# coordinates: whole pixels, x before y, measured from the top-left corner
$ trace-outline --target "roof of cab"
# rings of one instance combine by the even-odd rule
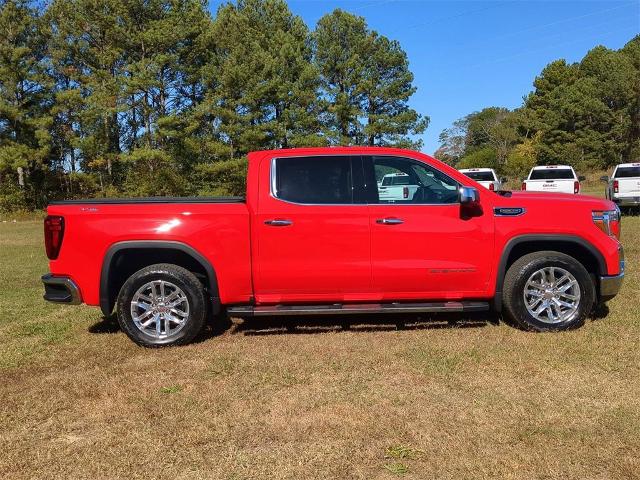
[[[481,167],[483,168],[475,168],[459,169],[459,171],[463,173],[468,172],[492,172],[495,170],[491,168]]]
[[[573,168],[569,165],[544,165],[542,166],[537,166],[533,167],[533,170],[554,169],[563,168],[567,169],[571,169]]]

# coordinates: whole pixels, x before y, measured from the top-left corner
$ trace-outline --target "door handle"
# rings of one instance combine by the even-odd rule
[[[389,218],[377,219],[376,222],[377,224],[390,225],[395,225],[402,224],[404,223],[402,219],[398,218],[391,217]]]
[[[289,226],[293,224],[294,223],[290,220],[284,219],[271,219],[273,220],[268,220],[264,221],[265,224],[269,226]]]

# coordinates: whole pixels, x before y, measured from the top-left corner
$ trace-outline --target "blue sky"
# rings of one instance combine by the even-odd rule
[[[441,1],[419,0],[288,0],[291,11],[303,17],[312,30],[320,17],[337,7],[365,17],[369,27],[388,37],[399,41],[407,53],[418,90],[411,100],[411,107],[431,118],[431,123],[422,138],[424,142],[423,152],[432,153],[438,146],[438,134],[456,119],[487,106],[518,107],[522,102],[522,97],[532,89],[532,81],[545,65],[554,59],[563,58],[571,62],[579,61],[587,51],[597,45],[618,49],[640,32],[640,0],[614,1]],[[212,0],[210,4],[213,13],[222,1]]]

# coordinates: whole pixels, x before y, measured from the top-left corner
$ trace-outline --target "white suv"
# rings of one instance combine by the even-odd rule
[[[572,166],[562,165],[551,165],[547,166],[537,166],[532,169],[527,179],[522,182],[522,190],[561,193],[577,194],[580,193],[580,182],[586,178],[582,176],[578,177]]]
[[[505,180],[498,177],[494,169],[488,168],[467,168],[458,170],[465,175],[491,191],[501,191]]]
[[[604,176],[600,179],[608,183],[606,191],[606,198],[614,202],[621,207],[625,207],[640,206],[640,163],[624,163],[616,166],[611,177]]]

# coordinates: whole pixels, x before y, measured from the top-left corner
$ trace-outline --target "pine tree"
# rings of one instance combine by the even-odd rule
[[[109,190],[109,186],[119,183],[122,173],[122,167],[119,163],[122,150],[121,138],[122,134],[119,116],[123,108],[123,93],[125,82],[124,69],[129,36],[126,28],[127,18],[126,11],[122,3],[116,0],[108,0],[97,2],[90,0],[55,0],[46,13],[53,32],[50,49],[52,58],[57,61],[58,71],[64,73],[64,85],[58,85],[60,91],[81,98],[82,102],[74,100],[75,110],[79,116],[80,139],[76,143],[80,158],[76,159],[85,172],[95,171],[98,175],[103,193]]]
[[[321,75],[324,96],[329,102],[327,125],[332,143],[347,144],[392,145],[418,149],[422,142],[413,140],[411,136],[422,133],[428,125],[428,118],[420,115],[408,106],[408,100],[415,91],[413,76],[409,70],[407,56],[398,43],[369,30],[363,18],[338,9],[319,20],[314,35],[316,48],[315,60]]]
[[[50,99],[50,87],[45,68],[46,38],[39,12],[26,1],[10,0],[0,4],[0,109],[0,209],[41,208],[45,205],[50,183],[49,153],[51,148],[51,140],[49,130],[51,119],[49,115]]]

